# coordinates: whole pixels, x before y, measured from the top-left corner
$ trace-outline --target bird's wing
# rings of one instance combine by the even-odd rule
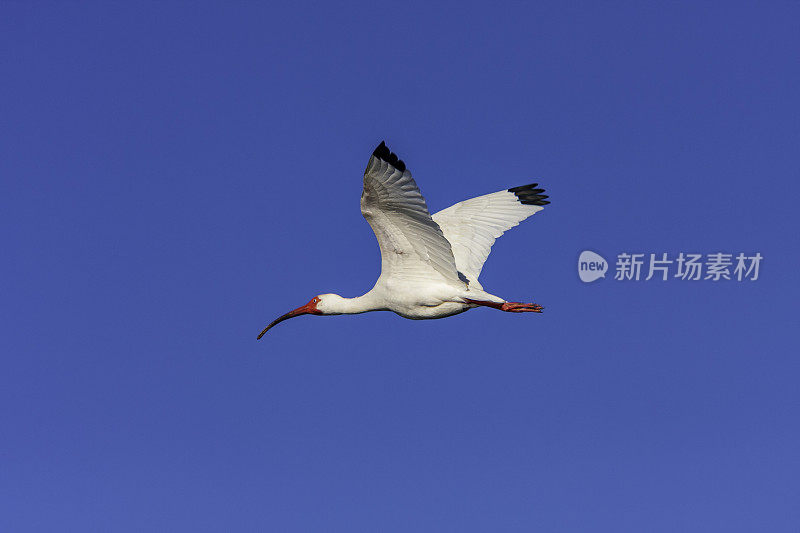
[[[549,203],[543,189],[537,188],[539,184],[535,183],[477,197],[463,201],[434,214],[432,218],[440,227],[446,239],[450,242],[457,267],[469,280],[471,285],[477,284],[477,280],[494,242],[506,231],[540,210]]]
[[[440,277],[447,281],[463,285],[466,281],[458,273],[450,244],[430,215],[426,203],[405,164],[382,143],[375,150],[364,173],[364,186],[361,198],[361,211],[375,233],[381,251],[382,263],[382,276],[424,280]]]

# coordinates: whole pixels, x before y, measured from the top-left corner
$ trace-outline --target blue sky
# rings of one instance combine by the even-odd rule
[[[797,314],[798,224],[798,7],[796,3],[728,4],[667,3],[341,4],[6,2],[0,8],[0,220],[0,334],[0,529],[8,531],[796,531],[800,520],[800,406]],[[543,315],[512,315],[483,308],[439,321],[409,321],[388,313],[291,320],[255,342],[264,324],[324,291],[355,297],[372,287],[381,266],[374,236],[359,212],[360,178],[372,149],[383,140],[407,162],[432,210],[482,194],[538,180],[553,204],[497,242],[480,278],[487,290],[511,300],[534,301],[547,307]],[[758,282],[579,282],[575,260],[587,248],[613,260],[619,252],[760,252],[764,257]]]

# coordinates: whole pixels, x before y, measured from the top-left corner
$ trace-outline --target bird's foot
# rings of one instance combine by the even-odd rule
[[[507,302],[500,307],[501,311],[518,313],[525,312],[531,312],[542,313],[543,307],[537,304],[533,303]]]

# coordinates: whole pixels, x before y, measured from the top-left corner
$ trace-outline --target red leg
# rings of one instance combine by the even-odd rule
[[[534,303],[509,302],[501,303],[466,299],[467,302],[475,305],[491,307],[502,311],[518,313],[523,312],[531,312],[542,313],[543,307]]]

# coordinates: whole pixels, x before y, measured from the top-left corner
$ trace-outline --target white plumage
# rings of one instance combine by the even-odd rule
[[[432,215],[432,220],[436,223],[451,246],[457,269],[470,280],[470,285],[479,287],[478,277],[496,239],[509,229],[516,226],[530,216],[543,209],[542,205],[521,204],[519,197],[511,191],[504,190],[460,202]],[[541,194],[542,199],[548,197]]]
[[[390,310],[406,318],[417,319],[440,318],[457,314],[478,306],[486,306],[510,312],[541,312],[542,307],[536,304],[508,302],[483,290],[477,279],[497,237],[549,204],[537,184],[521,186],[462,201],[431,216],[425,201],[405,164],[382,143],[373,152],[364,174],[364,187],[361,199],[361,211],[375,233],[381,252],[381,273],[373,289],[360,297],[346,298],[333,294],[318,295],[305,305],[278,318],[265,328],[258,338],[277,323],[300,314],[332,315],[339,314],[354,314],[378,310]]]
[[[426,203],[409,171],[398,167],[374,155],[370,158],[364,177],[364,186],[361,198],[361,212],[376,234],[382,257],[382,277],[400,277],[428,280],[437,274],[449,282],[458,283],[460,279],[450,244],[439,227],[431,218]]]

